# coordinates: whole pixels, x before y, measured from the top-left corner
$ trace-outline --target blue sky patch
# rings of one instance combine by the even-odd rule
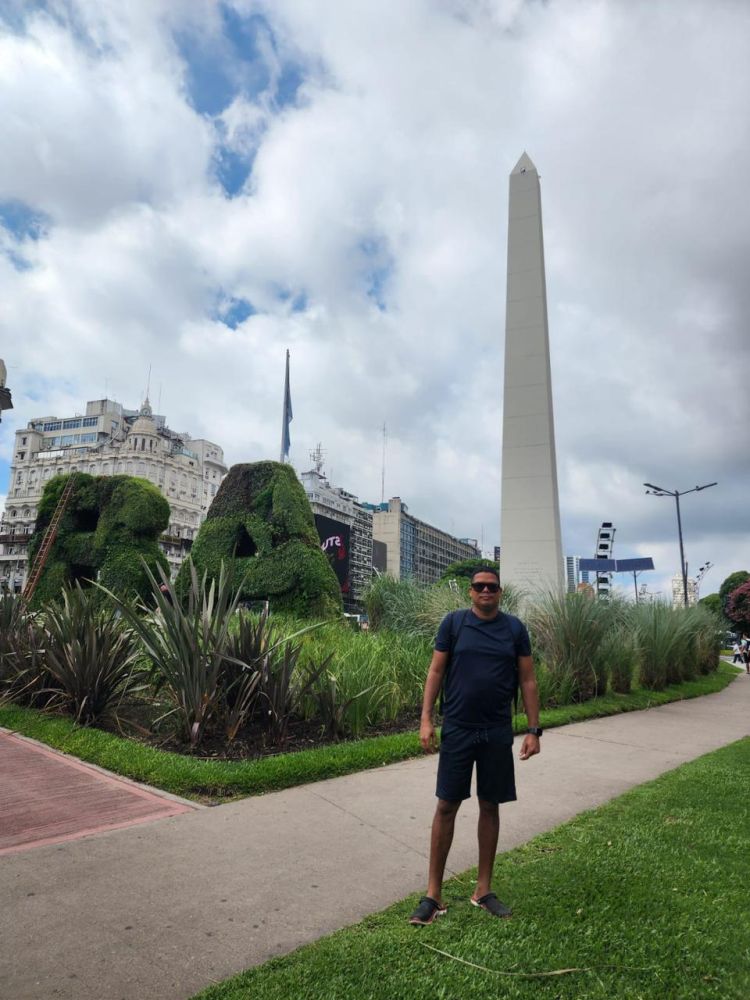
[[[233,197],[241,192],[251,172],[255,157],[255,151],[249,152],[238,152],[226,146],[220,146],[217,150],[215,156],[215,171],[217,179],[228,196]]]
[[[387,310],[386,293],[387,282],[395,270],[394,260],[388,248],[387,241],[381,237],[365,237],[358,245],[358,250],[362,258],[362,276],[366,294],[375,304],[381,312]]]
[[[190,102],[199,113],[214,116],[219,115],[240,95],[255,102],[265,95],[271,105],[278,109],[294,103],[303,79],[302,67],[291,62],[283,62],[273,30],[267,19],[257,13],[244,17],[228,6],[220,5],[223,32],[218,36],[203,35],[194,30],[176,32],[175,39],[178,49],[186,65],[186,83]],[[271,93],[275,59],[282,60],[277,82]]]
[[[0,201],[0,224],[18,240],[27,239],[37,240],[46,235],[51,220],[47,215],[32,208],[20,200]]]
[[[307,294],[304,290],[298,290],[294,291],[288,288],[277,287],[275,294],[279,301],[288,305],[290,312],[294,313],[303,312],[307,310],[309,302]]]
[[[221,322],[231,329],[235,329],[247,319],[251,316],[257,314],[258,311],[249,300],[242,298],[235,298],[233,297],[222,301],[216,313],[216,318]]]

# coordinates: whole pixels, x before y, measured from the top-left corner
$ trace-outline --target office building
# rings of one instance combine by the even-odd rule
[[[342,596],[345,607],[362,607],[365,592],[373,573],[373,522],[371,510],[359,501],[358,497],[339,487],[332,487],[322,471],[322,454],[318,448],[313,454],[315,468],[302,473],[300,478],[314,514],[324,550],[329,538],[337,537],[341,540],[335,549],[342,562],[346,559],[346,566],[334,566],[342,586]]]
[[[409,514],[407,505],[397,496],[387,502],[376,505],[365,505],[372,510],[374,540],[386,544],[386,572],[397,579],[410,577],[421,583],[428,584],[436,582],[451,563],[469,558],[482,557],[476,539],[459,539]]]
[[[566,556],[566,576],[567,592],[571,593],[576,591],[581,583],[588,584],[589,580],[589,571],[580,569],[581,556]]]

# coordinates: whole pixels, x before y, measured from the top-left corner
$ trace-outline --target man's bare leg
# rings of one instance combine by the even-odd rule
[[[485,800],[479,799],[478,841],[479,845],[479,858],[477,884],[474,898],[479,899],[491,892],[491,882],[499,834],[499,805]]]
[[[427,895],[437,902],[442,903],[441,893],[445,868],[454,833],[455,818],[461,803],[439,799],[432,825]]]

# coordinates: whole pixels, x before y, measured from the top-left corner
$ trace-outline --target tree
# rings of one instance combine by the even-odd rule
[[[722,615],[722,607],[720,595],[717,593],[710,594],[700,599],[698,603],[706,607],[711,611],[719,615]]]
[[[750,581],[744,583],[730,593],[728,600],[726,611],[727,617],[745,634],[750,634]]]
[[[719,596],[721,600],[721,605],[722,613],[727,614],[727,605],[730,594],[740,586],[750,580],[750,574],[746,571],[736,571],[729,575],[723,582],[719,590]]]
[[[452,563],[446,568],[441,577],[441,581],[446,581],[451,579],[464,577],[470,579],[477,572],[481,570],[488,569],[498,572],[498,564],[491,560],[479,557],[474,557]]]

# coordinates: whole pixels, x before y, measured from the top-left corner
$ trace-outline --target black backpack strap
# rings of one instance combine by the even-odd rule
[[[518,648],[522,633],[521,628],[522,628],[520,620],[510,615],[505,614],[508,622],[514,644],[515,660],[515,682],[514,705],[514,714],[518,715],[518,710],[520,687],[520,679],[518,669]]]
[[[441,687],[438,708],[439,713],[442,714],[445,688],[453,657],[453,655],[458,639],[459,635],[467,619],[468,609],[464,609],[451,612],[451,624],[449,648],[449,658]],[[457,625],[457,620],[460,615],[460,621]]]

